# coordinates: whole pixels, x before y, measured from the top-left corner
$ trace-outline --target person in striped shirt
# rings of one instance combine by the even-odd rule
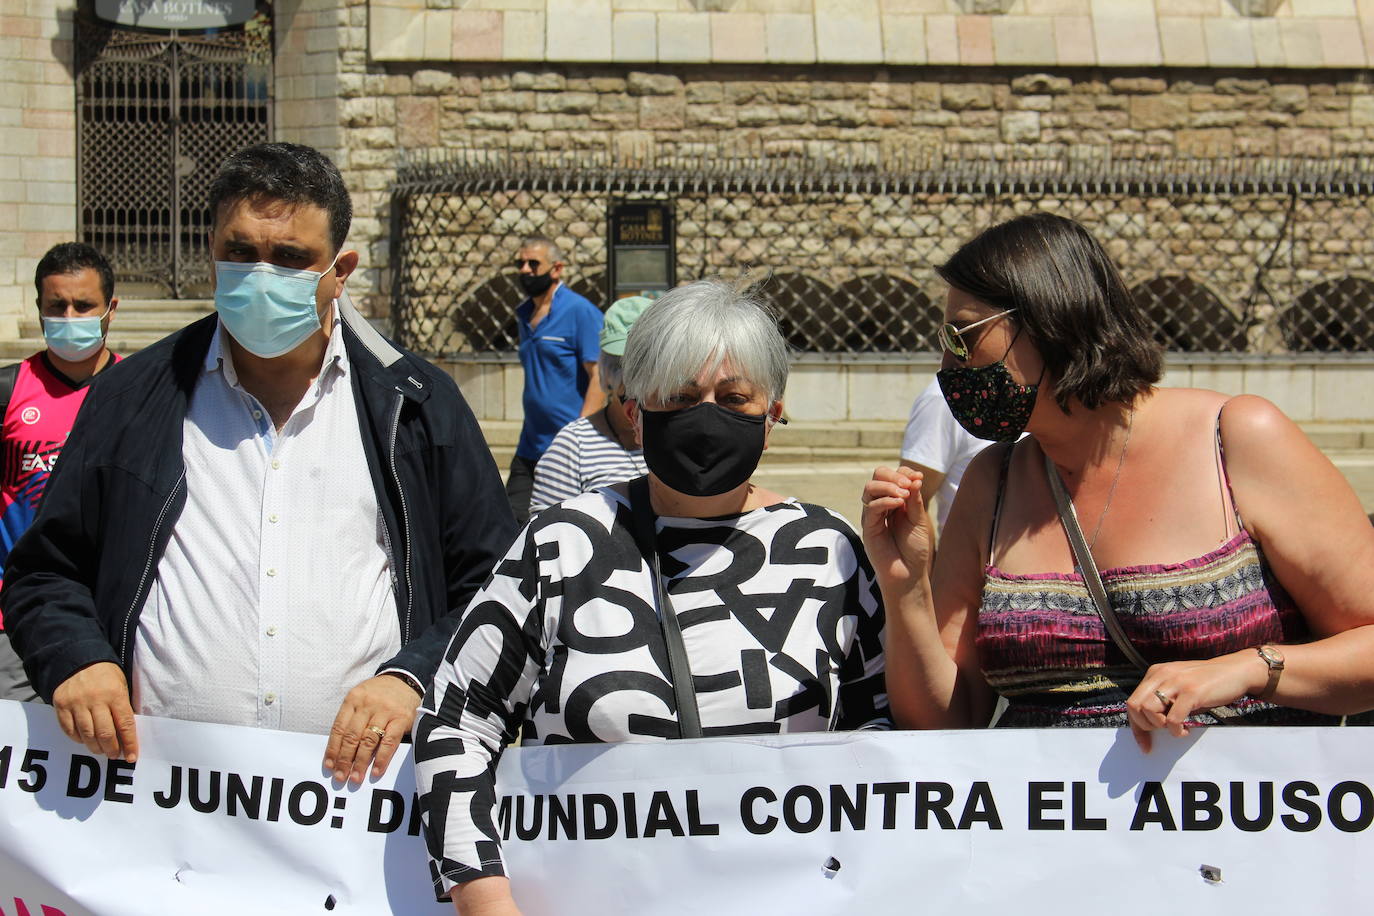
[[[608,395],[605,407],[592,415],[574,420],[559,431],[537,464],[530,506],[532,514],[582,493],[644,475],[647,470],[634,430],[624,411],[625,393],[621,363],[629,330],[641,313],[653,303],[648,297],[636,296],[618,300],[607,310],[600,338],[599,377]]]

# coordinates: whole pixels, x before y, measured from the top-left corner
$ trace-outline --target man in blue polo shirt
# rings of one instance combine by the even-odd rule
[[[552,240],[537,236],[522,240],[517,260],[520,286],[529,298],[517,307],[520,358],[525,374],[523,398],[524,422],[506,486],[512,510],[520,524],[527,522],[535,465],[562,426],[581,416],[588,416],[603,407],[605,396],[598,378],[599,337],[604,317],[595,305],[560,282],[565,268],[560,250]]]

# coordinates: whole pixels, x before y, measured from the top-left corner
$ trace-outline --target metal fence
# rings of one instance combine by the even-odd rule
[[[849,355],[931,352],[945,289],[932,269],[982,228],[1034,209],[1056,212],[1084,223],[1109,250],[1170,351],[1260,354],[1374,351],[1374,159],[1186,160],[1105,154],[1030,160],[960,160],[947,151],[926,152],[922,161],[824,161],[723,156],[683,156],[646,163],[622,163],[585,152],[563,156],[462,152],[409,157],[402,162],[393,195],[392,315],[395,333],[410,347],[437,358],[515,350],[514,307],[521,299],[512,262],[521,236],[547,234],[567,252],[571,287],[606,306],[607,216],[613,202],[666,199],[675,211],[677,280],[755,270],[765,276],[761,292],[774,304],[791,344],[801,352]]]
[[[212,217],[205,205],[209,185],[223,160],[234,151],[271,138],[271,22],[261,15],[244,27],[185,34],[116,28],[84,14],[77,19],[78,196],[78,235],[109,256],[120,282],[146,284],[175,296],[207,295],[210,289],[208,237]]]

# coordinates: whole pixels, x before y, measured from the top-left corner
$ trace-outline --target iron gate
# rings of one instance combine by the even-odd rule
[[[1169,350],[1256,355],[1374,351],[1374,159],[1367,157],[1266,160],[1191,160],[1167,158],[1150,149],[1116,149],[1082,161],[1069,157],[999,161],[971,158],[955,147],[923,161],[870,162],[701,156],[626,165],[589,152],[526,155],[480,151],[411,154],[402,159],[393,193],[393,320],[398,337],[414,349],[438,357],[508,353],[515,348],[514,305],[522,299],[511,263],[520,236],[541,231],[558,241],[574,268],[571,286],[604,307],[606,303],[606,215],[617,200],[667,200],[675,212],[678,279],[759,269],[768,275],[759,292],[774,305],[789,341],[798,352],[893,357],[935,350],[944,286],[932,270],[979,230],[1030,210],[1047,210],[1080,220],[1106,246]]]
[[[243,27],[196,34],[124,30],[83,18],[78,25],[78,236],[107,255],[120,281],[154,285],[175,297],[204,295],[209,287],[208,233],[211,219],[206,206],[208,185],[225,157],[237,149],[271,138],[271,26],[263,13]]]

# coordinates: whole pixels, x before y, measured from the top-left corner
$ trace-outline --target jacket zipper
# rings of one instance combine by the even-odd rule
[[[158,515],[151,533],[147,558],[133,601],[126,612],[122,631],[120,657],[122,666],[127,672],[132,661],[128,658],[129,627],[134,612],[142,604],[155,557],[158,534],[170,508],[184,484],[186,473],[184,468]]]
[[[402,582],[406,592],[405,612],[403,618],[402,641],[403,645],[409,642],[412,619],[413,591],[410,574],[411,540],[409,525],[408,510],[396,462],[396,448],[400,416],[405,398],[403,392],[398,392],[392,419],[389,452],[389,463],[393,481],[400,501],[402,522],[402,539],[401,547],[405,554]]]

